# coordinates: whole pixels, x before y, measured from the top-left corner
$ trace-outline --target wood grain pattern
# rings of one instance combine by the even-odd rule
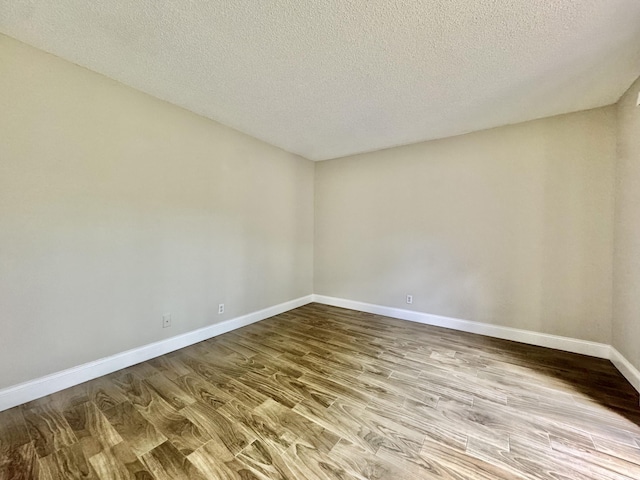
[[[104,479],[108,478],[125,480],[129,479],[142,480],[149,480],[154,478],[141,461],[133,452],[127,443],[123,441],[112,447],[111,448],[91,457],[89,460],[97,474],[99,478]]]
[[[78,440],[68,424],[62,413],[51,405],[47,404],[42,406],[37,406],[23,410],[24,418],[28,428],[29,434],[34,443],[36,451],[40,457],[44,457],[55,452],[59,449],[73,444]]]
[[[9,456],[13,450],[31,441],[31,439],[21,410],[18,406],[11,409],[0,412],[0,459],[4,456]]]
[[[68,409],[64,411],[64,416],[79,442],[85,455],[89,458],[121,442],[123,440],[110,422],[106,418],[93,402],[88,402]]]
[[[105,411],[105,415],[114,428],[128,444],[137,455],[142,455],[165,441],[166,437],[157,431],[155,427],[145,420],[143,416],[138,412],[132,404],[128,402],[124,402]]]
[[[177,449],[176,449],[171,442],[167,441],[142,456],[142,460],[155,479],[162,480],[205,480],[206,477]]]
[[[0,479],[232,479],[236,480],[295,479],[325,480],[402,479],[545,479],[624,480],[640,478],[640,411],[637,394],[608,361],[320,305],[312,304],[0,413]]]
[[[77,443],[70,446],[64,447],[41,459],[40,463],[49,478],[56,479],[78,479],[94,480],[98,479],[92,466],[89,462],[80,444]]]
[[[4,479],[19,480],[25,479],[44,478],[42,479],[50,478],[40,467],[40,463],[33,442],[29,442],[22,445],[18,445],[13,448],[5,449],[0,457],[0,478]]]

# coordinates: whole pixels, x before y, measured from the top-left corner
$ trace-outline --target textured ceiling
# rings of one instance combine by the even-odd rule
[[[0,0],[0,32],[283,148],[314,160],[331,158],[447,136],[614,103],[640,73],[640,0],[631,0],[220,0],[216,1],[178,0]]]

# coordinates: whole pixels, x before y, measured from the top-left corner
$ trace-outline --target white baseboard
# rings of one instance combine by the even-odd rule
[[[326,296],[313,294],[313,302],[339,307],[405,320],[503,339],[597,357],[611,360],[614,365],[636,390],[640,393],[640,371],[633,366],[626,358],[611,345],[515,328],[500,326],[407,310]]]
[[[503,339],[576,353],[609,359],[610,355],[610,346],[606,344],[525,330],[471,321],[396,308],[319,295],[313,295],[313,301],[318,303],[382,315],[394,318],[436,326]]]
[[[0,390],[0,412],[16,406],[113,372],[179,349],[251,324],[307,304],[312,302],[312,295],[308,295],[245,315],[147,345],[133,349],[62,371]]]
[[[633,366],[621,353],[612,346],[610,348],[611,352],[610,359],[613,364],[637,391],[640,392],[640,371]]]
[[[0,390],[0,412],[7,409],[136,364],[222,334],[285,312],[313,302],[329,305],[472,333],[473,333],[576,353],[609,359],[639,393],[640,391],[640,372],[626,358],[610,345],[526,330],[500,326],[378,305],[320,295],[309,295],[242,316],[114,355]]]

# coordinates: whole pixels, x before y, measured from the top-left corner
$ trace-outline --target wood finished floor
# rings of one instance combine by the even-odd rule
[[[9,479],[313,479],[640,479],[640,411],[637,394],[608,361],[315,304],[310,305],[0,413],[0,480]]]

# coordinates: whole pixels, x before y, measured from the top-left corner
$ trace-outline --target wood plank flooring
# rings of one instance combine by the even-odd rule
[[[324,480],[347,479],[640,479],[640,411],[637,394],[608,361],[315,304],[311,304],[264,321],[0,413],[0,479],[303,479]]]

